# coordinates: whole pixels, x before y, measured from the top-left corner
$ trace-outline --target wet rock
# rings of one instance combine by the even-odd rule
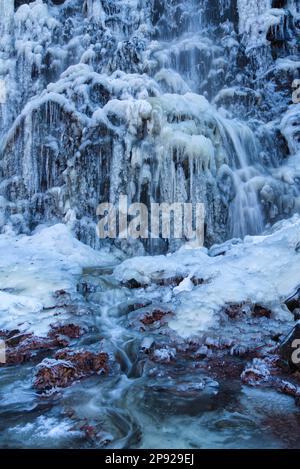
[[[295,321],[299,321],[300,319],[300,308],[296,308],[293,312]]]
[[[95,440],[97,434],[97,430],[96,430],[95,426],[86,424],[83,425],[78,428],[85,433],[86,438]]]
[[[204,375],[197,376],[193,379],[189,376],[182,374],[180,377],[160,376],[153,380],[150,376],[147,385],[143,388],[144,396],[142,405],[148,408],[151,408],[153,413],[161,417],[161,415],[185,415],[194,416],[198,415],[202,412],[208,411],[217,406],[218,397],[220,388],[219,384],[216,380]]]
[[[33,335],[31,334],[20,333],[19,330],[16,334],[8,335],[6,338],[6,346],[9,347],[17,347],[21,342],[25,343],[26,339],[30,339],[33,338]]]
[[[135,279],[133,278],[124,283],[124,285],[128,288],[133,289],[137,289],[145,287],[147,285],[143,285]]]
[[[70,305],[71,299],[71,294],[66,291],[62,289],[54,292],[54,295],[53,295],[56,301],[56,305],[59,306],[66,306]]]
[[[199,362],[199,367],[209,372],[210,376],[214,378],[219,381],[220,380],[225,381],[230,380],[230,382],[236,381],[236,382],[240,381],[240,377],[245,365],[243,361],[240,358],[229,355],[225,356],[219,356],[215,354]]]
[[[147,338],[144,338],[141,344],[141,350],[145,353],[149,353],[152,348],[154,345],[154,339],[150,337],[145,337]]]
[[[281,339],[282,335],[281,333],[275,333],[277,334],[273,334],[271,337],[271,340],[277,343],[279,343]]]
[[[199,278],[195,276],[194,275],[191,279],[191,281],[194,285],[195,286],[203,285],[203,284],[207,283],[203,278]]]
[[[255,318],[260,318],[265,317],[270,319],[272,315],[272,311],[265,307],[258,304],[254,305],[250,303],[238,303],[234,304],[229,304],[225,306],[224,312],[230,319],[235,320],[244,318],[250,315]]]
[[[245,346],[236,344],[230,350],[230,355],[240,357],[245,357],[249,352],[249,348]]]
[[[158,286],[165,287],[169,286],[174,287],[178,286],[185,278],[184,276],[180,275],[179,276],[163,277],[163,276],[155,278],[151,278],[151,281],[149,282],[142,283],[133,278],[125,282],[124,284],[127,288],[134,289],[144,288],[150,285],[148,284],[150,283],[154,284]],[[204,281],[203,279],[199,279],[195,277],[194,278],[194,285],[198,285],[203,283]]]
[[[160,348],[155,350],[153,354],[153,358],[155,362],[156,361],[162,363],[169,363],[176,358],[176,350],[175,348],[165,347],[164,348]]]
[[[36,376],[33,384],[36,389],[42,392],[50,391],[56,388],[64,388],[70,386],[73,382],[84,378],[96,373],[108,373],[108,355],[102,352],[98,353],[95,353],[87,351],[74,351],[66,350],[58,352],[55,356],[55,359],[44,359],[38,366]]]
[[[264,307],[259,305],[255,305],[252,314],[252,316],[256,318],[260,318],[265,317],[269,319],[271,318],[272,314],[272,312],[268,309]]]
[[[106,373],[108,370],[108,354],[103,352],[95,353],[88,351],[75,351],[63,350],[56,353],[55,357],[56,359],[67,360],[74,364],[78,370],[84,373],[88,373],[93,372],[98,373],[102,371]]]
[[[175,286],[173,287],[180,285],[180,284],[184,279],[184,277],[182,276],[175,276],[173,277],[157,279],[154,279],[153,282],[154,283],[159,286]]]
[[[56,291],[55,290],[54,295],[57,299],[58,298],[62,296],[66,296],[67,294],[67,292],[63,289],[61,289]]]
[[[146,307],[152,304],[150,300],[144,300],[141,302],[137,302],[129,303],[127,306],[127,312],[130,313]]]
[[[211,349],[210,349],[205,345],[203,345],[196,351],[195,356],[196,359],[200,359],[200,360],[207,357],[211,355],[212,353]]]
[[[242,372],[241,378],[242,382],[250,386],[256,386],[260,384],[268,382],[271,376],[270,370],[267,364],[264,360],[260,359],[254,359],[252,363],[247,365],[246,369]]]
[[[295,310],[300,308],[300,287],[294,294],[285,301],[285,304],[292,313]]]
[[[229,349],[233,346],[233,342],[231,339],[223,338],[219,338],[207,337],[205,340],[205,344],[209,349],[224,350]]]
[[[16,335],[20,334],[20,330],[16,329],[11,331],[7,330],[0,330],[0,338],[3,339],[7,339],[15,336]]]
[[[209,249],[208,254],[211,257],[215,257],[227,255],[225,254],[232,249],[232,247],[242,242],[242,240],[237,238],[234,238],[220,245],[214,245]]]
[[[68,386],[77,379],[79,379],[79,375],[76,373],[76,369],[74,365],[70,362],[65,361],[61,360],[49,359],[45,359],[38,366],[36,377],[34,382],[34,386],[37,390],[45,392],[55,388],[67,387]]]
[[[238,319],[242,318],[245,314],[245,304],[241,303],[237,303],[239,304],[233,304],[227,305],[224,311],[227,316],[231,319]]]
[[[278,348],[278,352],[283,361],[288,364],[292,372],[293,371],[300,370],[300,350],[299,352],[300,344],[300,323],[299,321],[286,337],[282,341]]]
[[[277,385],[276,386],[278,391],[282,392],[283,394],[288,395],[292,397],[296,397],[299,396],[299,390],[297,386],[287,381],[281,380],[283,381],[278,381]]]
[[[18,331],[16,335],[10,335],[5,339],[6,347],[6,363],[1,366],[10,365],[16,365],[21,364],[30,360],[37,356],[40,353],[62,347],[65,347],[69,345],[69,341],[64,337],[58,336],[54,338],[36,336],[31,333],[25,334]]]
[[[51,329],[49,333],[48,332],[48,337],[55,338],[59,336],[65,336],[71,339],[76,339],[81,337],[85,332],[81,327],[77,325],[72,323],[66,324],[61,324],[57,323],[59,324],[51,324],[50,327]]]

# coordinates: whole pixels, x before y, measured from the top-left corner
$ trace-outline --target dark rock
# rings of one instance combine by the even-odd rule
[[[173,277],[157,279],[154,279],[153,282],[154,283],[160,286],[178,286],[184,279],[184,277],[182,276],[175,276]]]
[[[194,275],[191,279],[191,282],[196,286],[202,285],[206,283],[206,281],[202,278],[198,278],[195,276]]]
[[[11,331],[7,330],[0,330],[0,337],[3,339],[7,339],[12,337],[18,334],[20,334],[20,330],[16,329]]]
[[[144,288],[143,287],[143,285],[141,283],[134,279],[129,279],[131,280],[128,280],[125,284],[126,287],[132,289]]]
[[[300,308],[296,308],[293,312],[295,321],[296,321],[300,320]]]
[[[127,309],[128,313],[130,313],[146,307],[152,304],[150,300],[145,300],[145,301],[138,303],[137,302],[131,303],[127,305]]]

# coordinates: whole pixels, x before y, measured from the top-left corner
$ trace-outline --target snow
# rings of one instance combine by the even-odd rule
[[[7,234],[0,235],[0,329],[13,329],[18,327],[22,330],[29,330],[39,334],[46,332],[49,324],[53,321],[53,310],[48,311],[43,309],[55,307],[56,301],[54,294],[56,290],[65,290],[76,298],[76,280],[84,267],[112,263],[116,262],[115,256],[104,251],[95,251],[75,239],[66,225],[58,224],[50,227],[41,227],[31,236],[14,236]]]
[[[249,35],[252,41],[252,45],[258,44],[261,40],[265,41],[266,35],[261,33],[265,33],[272,22],[274,18],[269,12],[271,8],[271,0],[238,0],[239,22],[239,31],[241,34],[245,33]]]
[[[114,273],[119,281],[125,282],[131,279],[135,279],[145,285],[150,285],[153,280],[161,276],[167,278],[184,276],[185,280],[177,287],[173,288],[173,296],[175,311],[175,318],[170,320],[169,326],[182,336],[187,337],[218,325],[218,314],[223,306],[227,303],[240,303],[246,301],[261,304],[272,309],[279,319],[285,318],[287,314],[279,305],[283,300],[294,292],[300,284],[299,254],[294,250],[300,241],[300,217],[296,215],[290,220],[278,223],[270,233],[260,236],[246,237],[242,243],[232,245],[225,256],[210,257],[206,248],[194,249],[183,247],[175,253],[167,256],[139,257],[127,260],[115,269]],[[192,289],[189,281],[191,277],[204,279],[205,283]]]

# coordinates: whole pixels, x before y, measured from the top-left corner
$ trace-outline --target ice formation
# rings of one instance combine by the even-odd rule
[[[96,207],[101,202],[117,202],[119,194],[127,194],[131,202],[202,202],[206,205],[205,238],[207,245],[229,238],[261,233],[265,225],[299,212],[299,172],[296,161],[299,150],[298,123],[299,105],[291,103],[293,79],[299,78],[299,4],[291,0],[285,2],[249,0],[188,0],[169,2],[163,0],[13,1],[1,0],[0,78],[6,87],[6,99],[0,106],[1,157],[0,162],[0,216],[2,232],[29,233],[41,222],[68,223],[77,237],[93,247],[101,247],[95,228],[97,222]],[[148,243],[147,248],[155,252],[173,248],[169,243]]]
[[[53,319],[53,312],[52,307],[57,304],[54,293],[58,290],[65,289],[75,299],[77,294],[75,277],[80,275],[84,267],[95,265],[102,265],[116,262],[116,257],[102,250],[97,253],[89,247],[84,245],[74,238],[68,228],[62,224],[41,228],[31,236],[22,235],[15,237],[10,234],[4,234],[0,236],[0,249],[1,253],[0,270],[0,329],[13,328],[18,327],[22,330],[28,330],[38,333],[45,333]]]
[[[205,248],[195,250],[187,247],[183,247],[175,253],[166,256],[138,257],[124,261],[115,271],[115,275],[121,282],[125,283],[133,279],[146,287],[151,285],[158,278],[185,278],[178,287],[174,288],[172,293],[176,316],[169,324],[173,328],[181,335],[188,336],[198,333],[210,327],[218,325],[218,313],[226,303],[241,303],[249,301],[269,307],[279,318],[288,320],[291,315],[280,306],[284,299],[297,290],[300,283],[299,260],[297,250],[300,240],[300,217],[296,214],[292,219],[282,222],[278,222],[266,236],[249,236],[241,243],[232,242],[218,248],[220,252],[226,252],[226,255],[215,255],[213,247],[209,251]],[[193,278],[203,279],[203,283],[199,286],[188,281]]]

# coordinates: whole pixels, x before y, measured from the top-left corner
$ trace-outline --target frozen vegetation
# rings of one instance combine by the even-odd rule
[[[0,0],[0,225],[0,338],[6,345],[6,363],[0,364],[0,447],[105,447],[120,448],[179,447],[190,448],[271,447],[300,447],[300,397],[299,364],[291,363],[292,339],[300,339],[300,137],[300,104],[293,100],[293,82],[300,78],[300,8],[298,0],[20,0]],[[194,250],[182,240],[104,241],[96,237],[97,205],[102,202],[117,203],[120,195],[127,194],[130,202],[202,202],[205,206],[205,246]]]

